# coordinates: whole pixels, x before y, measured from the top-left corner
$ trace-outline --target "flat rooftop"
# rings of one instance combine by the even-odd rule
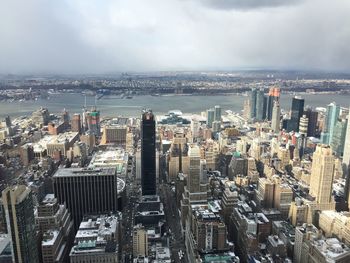
[[[43,199],[41,202],[41,204],[45,205],[49,205],[54,204],[57,202],[57,197],[56,199],[54,194],[47,194]]]
[[[95,216],[86,217],[81,223],[78,231],[75,237],[76,241],[87,240],[94,240],[98,242],[105,241],[110,236],[114,235],[117,230],[119,220],[118,216],[112,215],[113,216],[105,215]]]
[[[69,177],[88,176],[97,176],[95,175],[104,176],[115,175],[116,173],[116,168],[114,167],[94,168],[91,167],[87,168],[61,168],[57,170],[53,177]]]

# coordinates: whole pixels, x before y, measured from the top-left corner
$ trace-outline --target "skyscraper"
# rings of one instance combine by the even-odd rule
[[[217,104],[214,108],[215,112],[214,121],[218,121],[221,122],[221,107],[218,105]]]
[[[300,134],[305,136],[306,137],[307,137],[308,123],[309,121],[307,117],[305,116],[307,115],[303,115],[300,119],[299,128],[299,132]]]
[[[256,119],[257,121],[261,121],[265,119],[264,113],[266,113],[266,102],[264,94],[264,90],[263,89],[259,89],[257,92],[256,101]]]
[[[189,167],[188,182],[188,188],[189,192],[194,193],[199,192],[200,190],[200,150],[198,146],[196,145],[191,145],[188,153],[190,161]]]
[[[272,119],[274,103],[275,101],[279,101],[280,93],[280,88],[274,87],[273,87],[269,89],[269,92],[267,104],[267,109],[266,118],[271,121]]]
[[[274,101],[273,111],[272,114],[271,127],[274,132],[277,133],[280,131],[280,106],[278,101]]]
[[[141,129],[141,175],[142,195],[155,195],[157,191],[156,190],[156,132],[155,128],[156,126],[155,121],[155,117],[151,110],[144,110],[142,114]]]
[[[65,262],[69,261],[69,250],[73,242],[74,237],[73,220],[71,220],[70,213],[64,204],[58,204],[57,198],[55,198],[53,194],[47,194],[40,202],[38,206],[37,205],[36,222],[37,226],[40,231],[40,235],[42,255],[42,259],[44,263],[49,262]]]
[[[288,122],[287,129],[289,132],[292,131],[298,132],[299,131],[299,127],[300,119],[301,118],[304,111],[304,99],[303,99],[300,97],[297,96],[292,99],[291,115],[291,119]]]
[[[212,126],[212,124],[215,118],[215,113],[214,109],[208,109],[207,112],[207,127],[211,128]]]
[[[122,196],[125,186],[124,181],[117,177],[117,172],[115,167],[110,167],[108,168],[70,168],[58,169],[53,178],[54,193],[60,204],[66,203],[68,209],[71,213],[74,223],[75,229],[77,230],[84,215],[91,214],[117,212],[118,208],[123,209],[118,206],[118,201],[121,205]]]
[[[339,117],[340,110],[340,106],[338,105],[334,102],[332,102],[327,106],[327,110],[326,114],[325,123],[324,129],[321,135],[321,139],[322,143],[327,144],[331,144],[331,142],[333,135],[334,129],[337,121]]]
[[[71,129],[74,133],[75,132],[81,133],[81,121],[80,114],[76,113],[77,114],[74,114],[72,119],[71,122]]]
[[[344,147],[343,158],[342,163],[343,161],[343,171],[344,177],[346,180],[346,184],[344,192],[345,192],[345,196],[348,201],[348,205],[350,208],[350,193],[349,195],[350,187],[350,173],[349,175],[350,169],[350,110],[349,113],[347,121],[347,125],[346,130]]]
[[[335,154],[340,157],[341,156],[343,156],[343,154],[345,146],[345,141],[346,131],[348,123],[348,120],[344,119],[339,119],[336,123],[334,129],[333,128],[332,138],[330,138],[330,145]]]
[[[23,185],[7,187],[2,193],[2,198],[7,224],[8,232],[12,238],[12,249],[13,261],[17,263],[27,262],[28,263],[35,263],[39,261],[37,246],[37,239],[35,227],[34,208],[32,194],[29,188]]]
[[[88,128],[91,133],[98,136],[100,135],[100,112],[95,108],[97,107],[93,107],[91,111],[86,113],[87,125]]]
[[[304,112],[305,115],[308,119],[307,135],[308,137],[312,137],[316,136],[317,127],[318,117],[318,113],[317,111],[313,111],[311,108],[307,108]]]
[[[349,110],[348,120],[347,129],[346,127],[345,144],[343,156],[343,163],[347,169],[350,163],[350,112]]]
[[[135,258],[139,256],[145,257],[148,256],[148,243],[147,230],[140,224],[135,226],[134,225],[133,236],[133,254]]]
[[[316,203],[326,204],[331,202],[332,194],[333,175],[334,167],[334,157],[332,151],[330,147],[326,145],[317,145],[316,149],[313,155],[312,167],[311,171],[310,184],[310,194],[316,199]]]
[[[254,88],[251,90],[250,97],[250,108],[251,106],[250,114],[250,118],[252,118],[252,119],[256,117],[256,112],[257,96],[257,90],[258,89]]]

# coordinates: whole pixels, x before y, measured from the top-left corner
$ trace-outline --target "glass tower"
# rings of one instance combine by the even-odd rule
[[[302,99],[302,98],[297,96],[292,99],[291,118],[288,123],[288,125],[287,129],[289,132],[292,131],[298,132],[299,130],[299,125],[301,116],[302,117],[304,110],[304,99]]]
[[[250,118],[252,118],[252,119],[256,117],[256,111],[257,95],[257,90],[258,89],[254,88],[251,90],[250,99],[250,108],[251,106],[250,113]]]
[[[340,106],[333,102],[328,105],[327,108],[325,123],[324,130],[321,136],[322,143],[327,144],[331,144],[333,136],[334,129],[338,120],[340,111]]]
[[[144,110],[142,114],[141,129],[141,175],[142,195],[156,195],[156,137],[155,122],[155,118],[151,110]]]

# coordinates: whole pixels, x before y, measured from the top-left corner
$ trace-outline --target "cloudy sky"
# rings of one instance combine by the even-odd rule
[[[193,70],[280,69],[300,69],[350,72],[350,0],[123,0],[0,0],[0,73],[107,73],[125,71]]]

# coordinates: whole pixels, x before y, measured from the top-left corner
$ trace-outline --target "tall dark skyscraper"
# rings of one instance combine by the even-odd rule
[[[155,117],[151,110],[144,110],[142,114],[141,129],[141,175],[142,195],[156,195],[156,142]]]
[[[318,117],[318,113],[317,111],[313,111],[311,108],[307,108],[304,113],[308,119],[309,120],[308,123],[307,136],[309,137],[314,136],[312,137],[316,136],[317,126]]]
[[[299,123],[304,111],[304,99],[302,99],[302,98],[297,96],[292,99],[291,118],[288,122],[288,126],[287,129],[289,132],[292,131],[298,132],[299,130]]]

